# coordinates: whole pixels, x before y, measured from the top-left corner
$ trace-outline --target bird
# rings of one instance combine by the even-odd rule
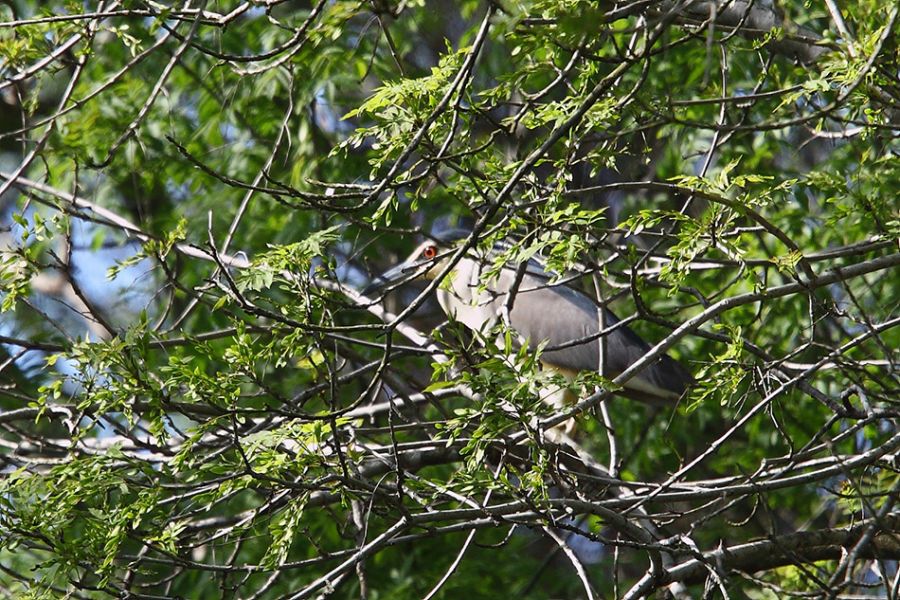
[[[436,287],[437,300],[445,314],[475,332],[485,333],[503,319],[532,351],[543,348],[539,358],[542,368],[558,373],[570,383],[581,372],[600,373],[611,380],[648,353],[650,345],[628,327],[611,311],[583,292],[563,283],[558,283],[537,259],[529,259],[522,270],[520,264],[504,263],[495,275],[497,260],[510,245],[502,241],[486,251],[477,247],[468,249],[446,275],[447,280]],[[471,230],[452,228],[434,235],[422,243],[403,261],[374,278],[362,293],[366,296],[415,279],[435,279],[441,275],[459,246],[471,237]],[[664,354],[626,381],[617,393],[629,398],[657,405],[675,405],[693,382],[692,376],[679,362]],[[556,406],[574,401],[565,393],[566,398],[556,398],[546,402]],[[603,340],[603,369],[600,371],[601,331]],[[510,294],[514,294],[511,306],[507,307]]]

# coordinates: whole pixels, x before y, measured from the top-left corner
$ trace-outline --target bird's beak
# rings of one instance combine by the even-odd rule
[[[371,283],[362,290],[362,295],[368,296],[383,289],[392,284],[410,281],[418,278],[424,273],[422,261],[408,260],[391,268],[374,278]]]

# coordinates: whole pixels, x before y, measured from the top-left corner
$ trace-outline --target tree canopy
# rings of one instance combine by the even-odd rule
[[[900,593],[900,392],[900,275],[900,43],[897,2],[817,0],[600,0],[183,0],[3,0],[0,10],[0,584],[8,598],[643,598],[899,597]],[[496,268],[539,259],[557,283],[578,288],[612,310],[650,345],[645,364],[668,352],[697,380],[677,405],[653,406],[620,397],[621,378],[587,371],[570,384],[580,402],[556,409],[539,401],[541,385],[557,380],[500,320],[491,332],[472,332],[442,314],[432,296],[443,281],[408,285],[368,298],[360,290],[424,239],[454,227],[469,228],[468,247],[484,249],[505,240]]]

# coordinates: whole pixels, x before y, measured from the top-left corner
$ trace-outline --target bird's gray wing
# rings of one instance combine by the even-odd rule
[[[547,279],[529,268],[519,286],[510,314],[511,326],[534,347],[546,341],[547,345],[541,360],[551,366],[570,371],[598,371],[600,351],[597,333],[601,330],[597,304],[585,294],[563,285],[549,285]],[[693,379],[679,363],[665,355],[644,369],[625,386],[636,396],[645,394],[655,400],[678,399]],[[650,350],[650,346],[628,327],[622,325],[604,336],[604,373],[612,379],[642,357]],[[515,278],[515,271],[505,269],[498,283],[504,291],[509,290]],[[604,330],[616,325],[620,321],[611,311],[604,309]]]

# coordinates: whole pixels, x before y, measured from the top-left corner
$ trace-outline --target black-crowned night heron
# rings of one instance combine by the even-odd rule
[[[609,331],[603,335],[604,376],[611,379],[640,359],[650,350],[650,346],[626,326],[615,327],[620,320],[608,309],[603,309],[602,327],[598,303],[582,292],[553,281],[537,261],[530,259],[522,274],[516,264],[506,264],[492,277],[487,276],[503,248],[496,247],[487,252],[473,248],[462,256],[447,276],[448,280],[436,288],[438,301],[446,314],[474,331],[485,333],[508,315],[508,325],[533,349],[545,344],[540,360],[544,367],[558,372],[571,381],[578,372],[599,372],[601,351],[599,331]],[[366,295],[391,284],[419,278],[436,279],[449,263],[456,248],[469,237],[470,232],[455,229],[440,234],[418,246],[406,260],[381,274],[363,291]],[[626,382],[620,394],[643,401],[670,404],[678,400],[692,380],[687,371],[669,356],[664,355]],[[512,305],[507,308],[508,298],[515,288]]]

